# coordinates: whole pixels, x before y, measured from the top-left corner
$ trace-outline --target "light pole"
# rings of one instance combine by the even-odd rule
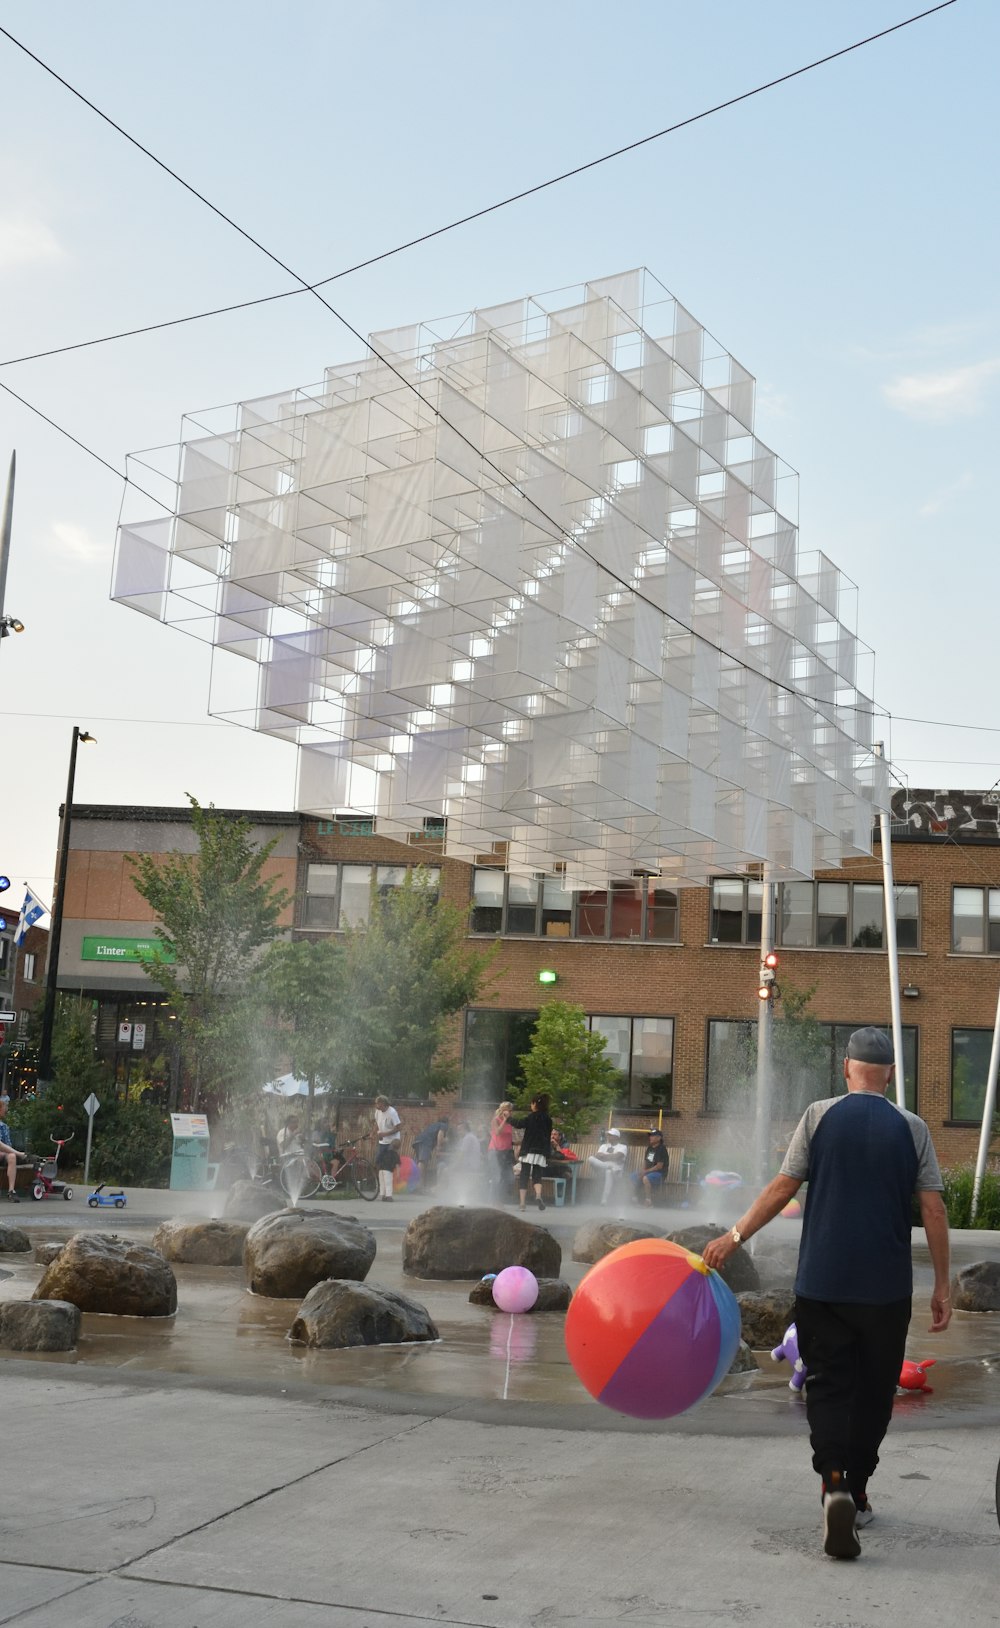
[[[15,617],[6,615],[4,607],[7,570],[11,537],[13,504],[16,467],[16,453],[12,453],[9,473],[2,513],[0,517],[0,641],[11,632],[21,633],[25,626]]]
[[[96,738],[74,725],[73,731],[65,802],[61,827],[56,890],[51,917],[48,960],[42,1032],[37,1074],[39,1084],[48,1081],[51,1068],[51,1056],[64,902],[78,742],[96,743]]]

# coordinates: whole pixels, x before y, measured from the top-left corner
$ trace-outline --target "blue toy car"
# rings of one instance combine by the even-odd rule
[[[93,1208],[105,1206],[112,1206],[119,1209],[126,1207],[126,1195],[120,1190],[105,1192],[106,1183],[100,1183],[89,1196],[87,1202],[89,1207]]]

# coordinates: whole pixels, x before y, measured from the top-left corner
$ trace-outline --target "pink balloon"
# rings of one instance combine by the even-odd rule
[[[537,1279],[530,1270],[521,1266],[512,1266],[502,1270],[493,1282],[492,1291],[494,1302],[500,1310],[514,1314],[527,1312],[537,1302],[539,1291]]]

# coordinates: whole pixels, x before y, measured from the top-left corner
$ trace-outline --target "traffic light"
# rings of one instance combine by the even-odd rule
[[[770,951],[763,959],[760,970],[759,984],[757,993],[760,1000],[766,1002],[774,1001],[780,993],[777,983],[777,971],[779,963],[779,958],[776,952]]]

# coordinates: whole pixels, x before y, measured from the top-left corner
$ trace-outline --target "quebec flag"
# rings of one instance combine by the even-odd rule
[[[33,926],[46,912],[46,908],[28,888],[26,891],[19,918],[17,929],[14,940],[16,946],[20,946],[23,942],[29,927]]]

